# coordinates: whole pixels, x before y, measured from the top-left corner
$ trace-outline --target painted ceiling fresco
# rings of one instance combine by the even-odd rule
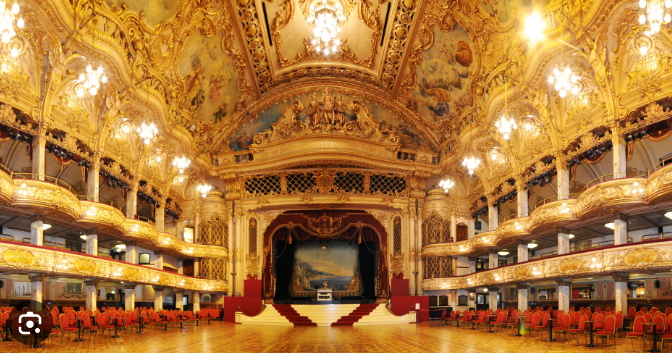
[[[148,23],[153,26],[170,18],[175,14],[181,1],[175,0],[106,0],[107,4],[111,7],[118,9],[121,9],[124,5],[130,10],[139,14],[144,12],[144,14]]]

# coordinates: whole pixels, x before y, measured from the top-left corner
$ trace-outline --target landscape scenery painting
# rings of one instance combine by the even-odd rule
[[[358,245],[345,242],[333,241],[329,243],[309,242],[296,245],[292,288],[295,293],[306,291],[314,292],[316,288],[323,288],[325,280],[328,288],[334,291],[358,292],[360,279],[358,261]]]

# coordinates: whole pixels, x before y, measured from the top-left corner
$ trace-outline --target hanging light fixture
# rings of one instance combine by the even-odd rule
[[[553,85],[554,89],[559,92],[558,93],[561,98],[565,98],[568,92],[574,95],[578,95],[580,93],[581,89],[579,81],[580,77],[574,74],[569,66],[557,66],[552,72],[548,79],[549,84]]]
[[[20,12],[20,7],[16,1],[9,8],[9,1],[3,1],[0,7],[0,38],[4,44],[9,43],[16,35],[15,26],[19,28],[23,28],[25,24],[24,20],[18,16]],[[19,52],[17,48],[12,48],[10,51],[12,57],[17,57]]]
[[[495,125],[498,129],[499,133],[502,134],[503,138],[507,141],[510,137],[510,134],[517,128],[517,124],[513,118],[508,118],[504,115],[497,121],[496,121]]]
[[[510,253],[507,249],[503,249],[498,252],[498,255],[502,256],[506,256],[510,254]]]
[[[539,12],[534,11],[525,20],[523,34],[528,40],[531,46],[533,46],[538,42],[545,38],[544,30],[546,29],[546,22]]]
[[[341,31],[340,27],[345,23],[346,19],[341,1],[336,0],[316,0],[311,3],[308,12],[307,22],[314,27],[313,38],[310,43],[315,47],[315,51],[319,54],[323,54],[327,56],[338,51],[341,41],[337,36]]]
[[[191,162],[187,157],[183,156],[181,157],[175,157],[175,158],[172,164],[178,168],[180,174],[184,173],[184,170],[189,167],[189,166]]]
[[[652,34],[656,34],[660,31],[662,24],[668,24],[672,19],[670,12],[672,5],[672,0],[639,0],[639,6],[642,11],[639,17],[639,23],[643,25],[648,23],[649,28]]]
[[[443,188],[445,193],[446,193],[456,184],[451,179],[447,178],[444,179],[439,182],[439,187]]]
[[[154,123],[146,124],[143,122],[140,127],[137,128],[137,130],[142,140],[143,138],[145,145],[149,145],[151,140],[154,136],[158,134],[158,130],[155,125]]]
[[[477,158],[473,156],[469,156],[471,157],[465,157],[463,161],[462,165],[467,168],[470,175],[474,175],[474,171],[480,164],[480,159]]]
[[[212,186],[204,183],[197,186],[197,190],[201,193],[203,198],[205,198],[206,197],[208,192],[212,189]]]
[[[99,65],[97,69],[94,69],[92,65],[88,64],[85,71],[79,75],[75,89],[77,96],[81,98],[87,93],[93,96],[97,95],[101,85],[107,82],[107,77],[104,73],[103,67]],[[92,30],[91,37],[91,45],[94,51],[95,49],[95,30]],[[94,1],[92,11],[92,17],[96,17],[95,5]]]

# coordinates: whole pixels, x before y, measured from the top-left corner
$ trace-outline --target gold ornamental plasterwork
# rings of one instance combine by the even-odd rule
[[[646,189],[647,179],[643,178],[629,178],[625,179],[619,179],[602,182],[586,190],[580,195],[574,208],[578,219],[584,219],[588,217],[596,217],[607,214],[617,212],[621,210],[646,203]]]
[[[672,241],[665,241],[643,246],[638,244],[579,253],[561,255],[546,259],[534,260],[501,268],[493,269],[455,278],[438,278],[423,281],[422,288],[426,290],[466,289],[492,285],[502,285],[523,282],[547,281],[554,278],[574,276],[594,276],[607,275],[613,272],[629,272],[644,268],[654,271],[663,271],[672,269]]]
[[[344,40],[337,54],[331,54],[326,60],[332,62],[339,62],[348,61],[354,64],[370,69],[374,67],[377,50],[382,34],[382,27],[378,18],[380,2],[372,9],[368,1],[360,1],[355,5],[357,8],[357,13],[361,21],[374,32],[369,40],[371,44],[371,51],[368,57],[360,60],[347,46],[347,39]],[[289,59],[284,56],[282,52],[282,46],[283,42],[280,31],[294,18],[295,6],[294,4],[295,0],[285,0],[281,6],[281,10],[277,12],[276,16],[271,27],[271,36],[275,45],[275,51],[280,68],[284,68],[296,65],[305,60],[316,62],[325,60],[325,58],[319,54],[315,52],[315,48],[306,37],[303,39],[304,45],[304,50],[296,54],[293,59]],[[305,17],[310,0],[300,0],[300,7]],[[345,13],[349,13],[353,4],[348,1],[343,1]]]
[[[81,255],[70,252],[42,248],[38,248],[1,241],[0,246],[0,270],[7,271],[37,271],[60,276],[87,278],[93,278],[143,284],[159,285],[187,290],[212,291],[225,291],[229,288],[227,281],[217,281],[197,279],[173,273],[168,273],[149,267],[130,264],[104,258],[95,258],[85,255]]]
[[[28,208],[35,212],[53,216],[59,218],[72,221],[76,220],[82,212],[78,198],[74,194],[62,187],[55,184],[29,179],[14,179],[14,189],[12,206],[24,208]]]

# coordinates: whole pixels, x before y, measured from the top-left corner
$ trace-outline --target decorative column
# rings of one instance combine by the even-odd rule
[[[200,293],[196,291],[194,291],[193,294],[193,306],[192,311],[195,313],[199,311],[200,311]]]
[[[184,220],[180,219],[179,218],[176,222],[176,228],[175,235],[178,239],[183,240],[184,240],[184,234],[183,236],[185,225],[185,224]]]
[[[453,209],[450,214],[450,235],[453,242],[455,242],[457,241],[456,226],[456,219],[455,210]]]
[[[570,194],[569,189],[569,170],[566,165],[564,156],[558,155],[556,158],[557,180],[558,200],[564,200],[569,199]]]
[[[126,283],[124,284],[125,294],[125,310],[134,310],[135,308],[136,290],[137,284],[135,283]]]
[[[477,257],[468,257],[468,262],[469,270],[468,268],[469,274],[471,274],[476,272],[476,265]]]
[[[498,267],[498,253],[495,251],[491,251],[489,254],[489,269],[493,269],[497,267]]]
[[[125,261],[129,263],[136,264],[138,263],[138,259],[136,242],[134,241],[129,241],[126,245]]]
[[[36,307],[35,310],[42,311],[41,305],[43,298],[43,280],[47,277],[45,273],[29,273],[29,279],[31,287],[31,300],[40,304],[37,305],[40,307]]]
[[[41,181],[45,181],[46,167],[46,126],[40,125],[37,130],[37,134],[33,137],[32,152],[32,173],[35,175],[34,178]]]
[[[558,254],[566,254],[570,252],[570,240],[569,238],[570,230],[566,229],[567,228],[562,228],[560,233],[558,233]]]
[[[99,153],[95,153],[91,169],[87,173],[87,201],[99,202],[100,184],[100,159]]]
[[[486,288],[488,288],[489,302],[489,309],[493,311],[497,310],[497,303],[498,305],[497,298],[498,292],[500,288],[496,286],[490,286]]]
[[[489,231],[495,231],[498,225],[498,206],[495,206],[494,201],[494,197],[490,196],[488,196],[488,219]]]
[[[611,274],[614,280],[615,304],[615,312],[621,311],[623,313],[627,314],[627,283],[629,279],[629,273],[625,272],[618,272]]]
[[[517,248],[517,263],[525,262],[529,260],[529,254],[527,242],[521,241],[519,241]]]
[[[176,310],[184,310],[183,301],[184,290],[176,289],[174,291],[176,296],[175,303]]]
[[[127,192],[126,216],[127,219],[135,219],[137,212],[137,200],[138,186],[139,188],[138,182],[134,181],[130,191]]]
[[[620,245],[628,243],[628,216],[621,213],[617,213],[614,222],[614,245]]]
[[[164,258],[164,253],[161,251],[156,251],[154,252],[155,258],[155,268],[159,270],[163,270]]]
[[[91,229],[91,230],[86,231],[81,234],[86,236],[86,254],[92,255],[94,256],[98,256],[98,237],[97,233],[95,229]]]
[[[470,239],[474,237],[475,235],[475,220],[471,218],[468,221],[468,238]]]
[[[92,311],[97,309],[98,287],[100,280],[96,279],[85,279],[84,282],[86,287],[85,291],[86,295],[86,301],[85,308],[88,312],[90,310]]]
[[[200,278],[200,258],[195,258],[194,261],[194,277]]]
[[[555,280],[557,284],[558,302],[558,309],[568,314],[570,305],[570,294],[571,278],[558,278]]]
[[[243,296],[244,294],[243,279],[244,281],[242,258],[241,253],[242,243],[243,221],[243,216],[244,214],[242,209],[240,209],[234,221],[235,229],[235,237],[234,235],[235,243],[230,245],[231,252],[233,253],[234,264],[234,268],[232,268],[232,272],[237,273],[234,277],[235,286],[234,291],[234,296]]]
[[[44,246],[44,218],[42,214],[37,214],[31,217],[31,244],[35,245]]]
[[[519,179],[516,180],[517,194],[517,217],[528,217],[529,215],[528,194],[529,190],[525,189],[523,181]]]
[[[154,310],[156,311],[163,310],[163,294],[164,288],[163,286],[153,285],[154,293],[155,291],[154,302]]]
[[[194,241],[193,239],[194,244],[199,244],[200,242],[200,211],[201,209],[200,200],[196,200],[194,203],[194,208],[193,212],[194,218]]]
[[[530,286],[530,282],[520,282],[515,284],[518,290],[518,308],[521,312],[521,313],[525,311],[528,307],[528,290]]]
[[[625,178],[627,170],[626,144],[624,137],[620,132],[618,128],[612,128],[613,162],[613,168],[614,178]]]
[[[177,273],[183,275],[184,273],[184,264],[183,266],[184,260],[178,260],[177,265],[178,263],[177,272]]]
[[[160,200],[159,202],[159,206],[155,208],[155,226],[158,232],[163,232],[165,228],[165,200]]]
[[[457,300],[457,290],[453,289],[448,291],[449,305],[452,309],[453,310],[457,310],[458,305]]]

